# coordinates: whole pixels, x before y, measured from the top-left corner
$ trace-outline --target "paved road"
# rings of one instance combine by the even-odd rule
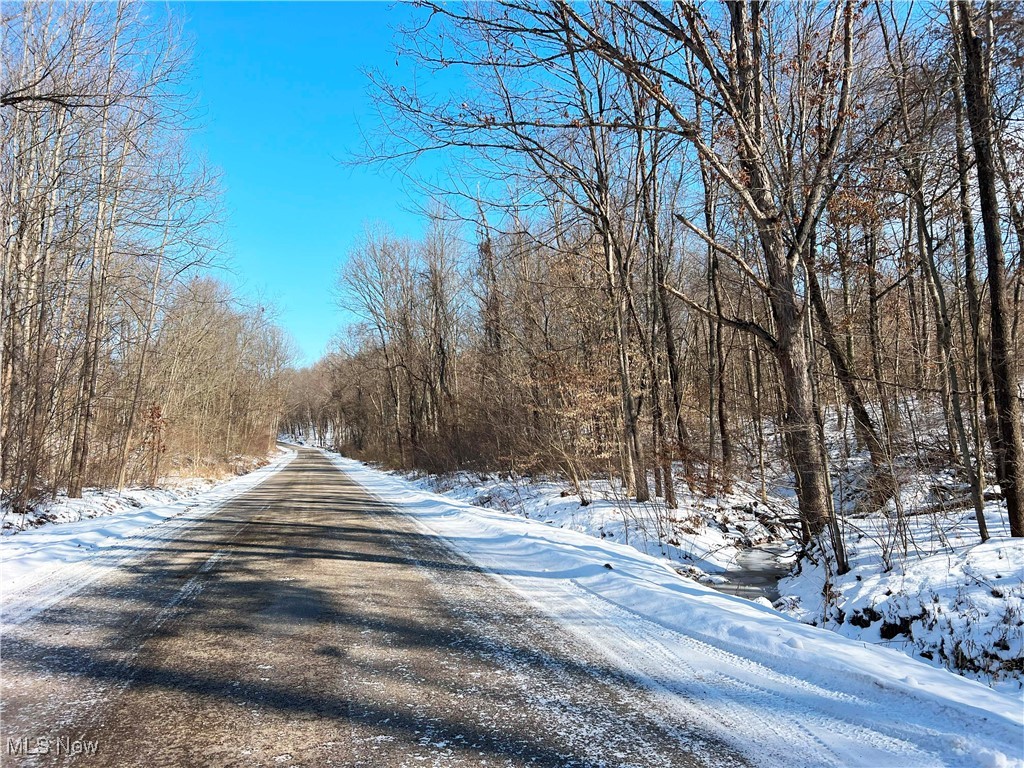
[[[741,765],[744,761],[685,722],[669,722],[646,689],[574,639],[495,578],[478,570],[435,538],[421,533],[407,517],[373,500],[318,453],[304,449],[289,466],[155,552],[150,552],[6,632],[2,640],[2,765],[175,766],[648,766]],[[95,742],[94,755],[56,756],[76,743]],[[49,739],[49,754],[29,757],[14,751],[41,747],[40,736]]]

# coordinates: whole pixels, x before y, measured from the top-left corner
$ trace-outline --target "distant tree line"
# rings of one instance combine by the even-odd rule
[[[424,242],[412,243],[373,229],[349,256],[342,280],[342,303],[363,318],[346,346],[303,375],[289,410],[292,424],[310,423],[345,448],[405,467],[563,471],[570,479],[610,471],[641,501],[657,495],[672,507],[678,481],[728,491],[736,478],[763,477],[784,462],[791,470],[805,541],[831,535],[841,569],[844,557],[836,523],[837,484],[869,510],[892,498],[906,473],[955,468],[954,493],[974,509],[984,539],[986,488],[998,481],[1015,537],[1024,535],[1020,346],[1024,228],[1021,125],[1024,23],[1019,4],[932,3],[537,3],[512,1],[493,4],[424,4],[424,17],[403,35],[399,57],[427,76],[416,87],[376,74],[385,130],[373,152],[378,159],[401,164],[429,151],[445,152],[461,173],[438,185],[448,208],[475,226],[476,248],[462,248],[440,219]]]
[[[187,150],[191,108],[183,96],[186,62],[173,22],[136,3],[51,3],[5,3],[0,11],[3,43],[0,69],[0,195],[3,225],[0,327],[0,490],[15,510],[62,489],[78,497],[85,486],[156,482],[162,473],[206,471],[241,454],[264,454],[274,443],[279,400],[278,371],[287,361],[281,336],[260,308],[242,307],[227,288],[203,273],[215,248],[216,188],[210,174]]]

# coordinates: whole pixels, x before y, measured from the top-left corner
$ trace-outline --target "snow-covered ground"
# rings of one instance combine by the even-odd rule
[[[0,606],[3,624],[22,621],[131,558],[159,545],[216,510],[224,503],[261,483],[292,460],[296,454],[294,450],[281,450],[271,462],[253,471],[199,490],[195,486],[174,490],[147,490],[125,491],[119,499],[116,491],[89,491],[82,500],[59,500],[46,507],[57,521],[0,538]],[[19,599],[26,592],[32,596],[30,602]]]
[[[336,465],[383,501],[400,507],[426,530],[442,537],[476,564],[497,575],[584,640],[596,646],[653,689],[669,712],[702,725],[750,756],[757,765],[918,765],[993,766],[1024,765],[1024,716],[1020,699],[917,661],[897,651],[853,640],[797,621],[763,605],[721,593],[678,575],[663,559],[646,555],[627,545],[448,499],[353,460],[331,455]]]
[[[211,489],[224,481],[226,476],[212,477],[178,476],[162,477],[158,488],[130,487],[120,491],[109,488],[85,488],[81,499],[72,499],[62,492],[54,498],[39,502],[23,513],[15,513],[4,503],[0,501],[0,535],[7,536],[50,525],[81,521],[90,518],[123,514],[135,510],[170,504]],[[236,457],[231,466],[232,471],[227,477],[249,474],[268,462],[256,457]]]
[[[797,621],[763,605],[720,593],[682,576],[657,552],[650,556],[620,541],[557,527],[446,498],[352,460],[332,456],[336,465],[387,503],[397,505],[427,531],[445,538],[456,550],[498,577],[651,689],[667,715],[702,728],[746,753],[757,765],[908,766],[1024,766],[1024,716],[1020,699],[914,660],[897,651],[857,641]],[[284,454],[268,466],[181,502],[35,529],[0,539],[3,623],[19,622],[213,512],[221,503],[257,485],[286,464],[294,454]],[[32,601],[17,599],[28,586]]]
[[[6,537],[50,526],[82,521],[91,518],[121,515],[132,511],[177,502],[216,486],[216,481],[204,478],[196,478],[192,480],[156,488],[126,488],[119,492],[113,489],[89,488],[84,490],[81,498],[73,499],[62,493],[53,499],[41,502],[25,513],[16,513],[5,507],[0,507],[0,535]]]
[[[942,407],[933,400],[915,397],[892,404],[906,433],[892,442],[890,465],[900,491],[880,509],[870,503],[865,489],[873,472],[868,455],[856,447],[852,417],[839,429],[834,409],[827,409],[825,432],[832,467],[835,505],[841,513],[841,525],[851,571],[840,576],[813,556],[802,558],[793,574],[779,584],[781,599],[776,606],[803,621],[826,627],[846,636],[898,649],[933,666],[946,668],[1020,697],[1024,694],[1024,539],[1010,539],[1007,512],[996,486],[985,489],[984,517],[991,539],[982,544],[966,478],[950,467],[948,425]],[[876,404],[870,407],[877,424],[884,423],[883,415]]]
[[[842,522],[852,571],[839,577],[821,562],[805,558],[796,572],[778,583],[777,608],[807,623],[823,626],[848,637],[898,649],[934,666],[950,669],[1018,697],[1024,693],[1024,541],[1009,539],[1005,509],[996,502],[987,503],[986,517],[992,540],[981,545],[972,509],[938,503],[931,488],[953,486],[953,479],[930,474],[905,484],[901,497],[902,516],[896,516],[894,505],[868,516],[848,510]],[[404,474],[419,489],[439,493],[448,498],[629,545],[646,554],[662,557],[678,572],[703,583],[734,590],[747,579],[740,571],[754,560],[768,584],[776,560],[780,577],[795,562],[798,545],[787,528],[771,522],[798,516],[790,499],[770,494],[770,509],[757,499],[756,489],[740,483],[729,496],[709,496],[678,488],[678,510],[666,510],[662,502],[632,503],[609,481],[593,481],[584,488],[585,507],[566,481],[458,473],[444,476]]]
[[[927,662],[985,682],[999,690],[1021,696],[1024,691],[1024,540],[1010,538],[1005,509],[995,502],[986,503],[986,520],[992,538],[982,544],[972,508],[939,509],[927,503],[926,493],[905,489],[902,507],[916,513],[897,517],[891,501],[883,512],[844,519],[850,571],[842,576],[831,573],[821,562],[804,559],[798,573],[781,581],[779,607],[801,620],[826,627],[845,636],[893,647]]]
[[[796,542],[790,538],[791,532],[777,520],[796,518],[797,512],[789,501],[774,497],[770,510],[758,499],[754,489],[738,482],[734,493],[714,497],[678,488],[677,509],[668,510],[660,499],[640,504],[625,497],[623,490],[607,480],[586,481],[583,485],[584,506],[565,480],[504,477],[471,473],[456,473],[447,475],[409,474],[403,476],[421,489],[442,494],[448,498],[544,522],[554,526],[629,545],[644,553],[668,558],[678,570],[704,583],[721,584],[743,566],[736,559],[745,549],[771,543],[786,544],[795,552]]]

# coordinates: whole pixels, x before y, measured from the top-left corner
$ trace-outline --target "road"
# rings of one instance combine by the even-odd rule
[[[2,642],[2,765],[173,766],[650,766],[743,765],[744,760],[693,724],[668,715],[642,682],[576,639],[493,576],[480,571],[436,538],[421,532],[405,515],[376,501],[317,452],[304,449],[286,468],[154,551],[148,551],[21,623],[6,627]],[[95,747],[95,754],[66,755],[67,750]]]

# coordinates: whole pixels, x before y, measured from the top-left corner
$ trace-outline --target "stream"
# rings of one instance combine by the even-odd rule
[[[711,586],[720,591],[752,600],[762,596],[773,602],[779,598],[778,581],[789,573],[790,565],[780,562],[780,558],[791,553],[791,547],[783,543],[774,543],[742,550],[736,557],[737,569],[718,574],[726,581]]]

